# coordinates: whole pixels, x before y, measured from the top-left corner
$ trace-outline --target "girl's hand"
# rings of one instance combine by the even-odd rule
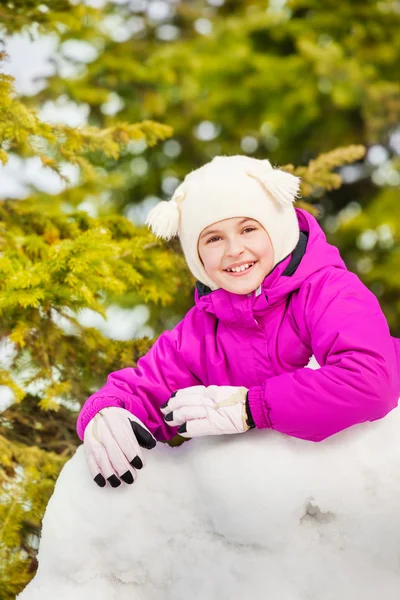
[[[178,432],[181,436],[189,438],[209,435],[242,433],[254,426],[253,422],[246,403],[248,389],[244,387],[220,386],[211,385],[207,387],[203,386],[196,386],[183,389],[175,392],[168,402],[161,406],[161,410],[164,415],[164,420],[171,426],[180,426]]]
[[[143,453],[142,448],[151,449],[156,446],[156,440],[142,422],[128,411],[122,408],[114,407],[103,408],[91,421],[86,428],[84,436],[84,450],[90,472],[94,480],[100,487],[104,487],[107,480],[112,487],[117,487],[121,484],[121,480],[128,484],[132,484],[136,478],[136,470],[143,468]]]

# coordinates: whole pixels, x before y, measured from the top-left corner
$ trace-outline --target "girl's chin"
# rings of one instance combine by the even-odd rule
[[[229,289],[226,288],[228,292],[233,293],[239,295],[248,295],[254,292],[258,287],[248,286],[250,287],[243,288],[245,287],[235,288],[233,287]]]
[[[259,281],[259,278],[252,278],[248,281],[235,280],[237,281],[224,281],[224,285],[220,286],[230,292],[243,295],[251,293],[258,288],[262,281],[263,280]]]

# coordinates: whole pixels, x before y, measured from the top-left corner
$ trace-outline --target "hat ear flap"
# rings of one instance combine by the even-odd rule
[[[292,204],[296,199],[300,197],[300,178],[282,170],[273,168],[266,173],[256,174],[253,172],[246,172],[249,176],[257,180],[272,197],[279,204],[283,206]]]
[[[183,200],[185,194],[181,191],[176,191],[174,195],[170,201],[161,201],[152,209],[146,219],[146,223],[157,237],[167,240],[169,240],[177,235],[180,221],[180,214],[178,206],[179,201]]]

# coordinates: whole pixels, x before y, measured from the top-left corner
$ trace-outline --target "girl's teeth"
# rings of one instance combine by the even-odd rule
[[[239,267],[234,268],[230,269],[228,269],[228,272],[241,272],[247,269],[255,263],[249,263],[251,264],[246,263],[246,264]]]

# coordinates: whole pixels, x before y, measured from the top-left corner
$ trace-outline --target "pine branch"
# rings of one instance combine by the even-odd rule
[[[0,162],[6,165],[10,151],[16,150],[24,157],[39,156],[43,165],[56,172],[62,180],[67,181],[61,170],[62,164],[66,161],[79,167],[83,177],[90,181],[97,177],[97,171],[93,166],[89,157],[90,153],[99,153],[106,158],[118,160],[130,141],[144,140],[150,147],[172,135],[172,128],[149,120],[138,123],[117,123],[107,128],[101,129],[91,126],[86,126],[78,129],[62,125],[53,125],[41,122],[35,111],[20,101],[14,92],[13,77],[0,73]],[[6,59],[6,52],[0,52],[0,63]]]
[[[335,170],[346,164],[350,164],[363,158],[366,151],[365,147],[361,145],[352,145],[347,147],[337,148],[329,152],[320,154],[317,158],[311,160],[307,166],[295,167],[292,165],[286,165],[281,168],[287,171],[293,173],[301,178],[301,190],[304,197],[312,197],[314,191],[338,189],[342,184],[342,178]],[[308,205],[302,204],[306,207]]]

